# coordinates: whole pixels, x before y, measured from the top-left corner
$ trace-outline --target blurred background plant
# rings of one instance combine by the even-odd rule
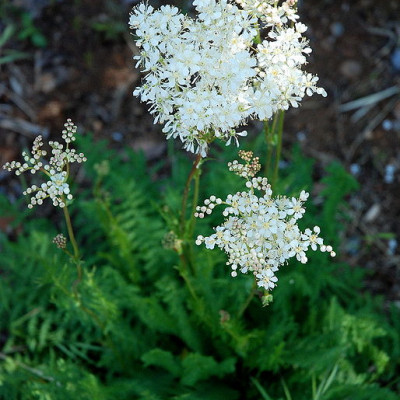
[[[11,62],[25,58],[30,57],[30,53],[17,50],[13,47],[18,47],[17,42],[29,41],[29,44],[37,48],[44,48],[47,44],[47,40],[40,30],[35,24],[31,13],[11,3],[2,1],[0,5],[0,14],[2,17],[0,24],[2,33],[0,36],[0,52],[1,50],[0,64]]]
[[[30,54],[19,51],[7,48],[8,43],[15,33],[15,27],[12,25],[7,25],[0,36],[0,49],[1,53],[0,60],[0,64],[11,62],[28,57]]]

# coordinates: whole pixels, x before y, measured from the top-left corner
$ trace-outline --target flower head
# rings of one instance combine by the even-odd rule
[[[227,265],[231,265],[233,277],[237,276],[237,269],[243,273],[252,272],[259,286],[269,290],[275,287],[278,279],[275,274],[279,267],[294,257],[303,264],[308,260],[306,254],[308,249],[326,251],[335,256],[331,246],[324,245],[323,239],[319,237],[320,228],[316,226],[312,229],[307,229],[303,232],[298,228],[297,221],[302,218],[305,211],[303,204],[308,199],[308,194],[303,190],[298,198],[282,196],[272,197],[272,190],[266,178],[254,177],[255,173],[243,173],[252,169],[258,163],[258,159],[253,158],[251,152],[246,152],[245,165],[235,161],[230,164],[230,170],[237,174],[246,178],[246,185],[248,191],[238,192],[233,195],[229,194],[225,200],[212,196],[204,201],[204,205],[197,207],[195,217],[204,218],[206,214],[211,214],[216,206],[222,204],[226,206],[223,214],[225,221],[214,229],[215,233],[207,237],[201,235],[197,237],[196,244],[205,244],[206,248],[212,249],[216,246],[225,251],[228,256]],[[256,190],[261,192],[261,197],[256,194]]]
[[[83,153],[77,153],[75,149],[70,148],[70,144],[76,139],[75,135],[77,128],[69,118],[64,126],[66,128],[62,131],[62,135],[65,145],[55,141],[50,141],[49,145],[51,148],[51,157],[47,163],[43,158],[47,155],[47,151],[43,150],[43,140],[42,136],[36,137],[33,143],[31,154],[24,152],[22,154],[24,161],[23,163],[14,161],[6,163],[3,168],[9,171],[15,170],[16,176],[28,170],[34,175],[37,171],[43,172],[49,179],[38,186],[34,184],[26,189],[22,194],[31,196],[28,207],[31,208],[36,205],[41,205],[46,198],[50,198],[54,206],[65,207],[66,200],[72,200],[73,196],[70,192],[70,188],[67,182],[69,175],[69,165],[75,162],[79,163],[87,161]]]
[[[140,55],[135,57],[145,74],[143,85],[135,90],[134,94],[150,105],[150,111],[155,117],[155,122],[163,123],[167,138],[180,138],[186,150],[206,155],[208,146],[217,137],[229,143],[233,140],[238,143],[237,137],[246,135],[245,131],[240,132],[236,130],[250,119],[266,120],[279,110],[283,110],[291,106],[297,107],[302,98],[315,92],[325,94],[324,90],[316,86],[318,78],[301,70],[306,61],[306,57],[311,51],[302,35],[307,27],[297,22],[292,28],[289,24],[298,20],[293,1],[286,1],[279,7],[277,1],[246,1],[212,0],[194,0],[197,16],[196,20],[180,13],[176,7],[164,6],[157,10],[148,5],[142,4],[133,9],[129,23],[136,32]],[[259,43],[258,37],[261,27],[267,27],[269,32],[265,40]]]
[[[56,248],[65,249],[67,244],[67,240],[63,234],[57,234],[53,239],[53,241],[52,242],[58,247]]]

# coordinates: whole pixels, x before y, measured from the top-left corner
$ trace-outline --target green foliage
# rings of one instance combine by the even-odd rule
[[[9,41],[17,40],[22,41],[30,41],[33,46],[41,48],[47,46],[47,39],[35,24],[31,12],[27,11],[22,7],[11,2],[0,2],[0,14],[2,17],[2,23],[5,27],[4,31],[0,34],[0,49]],[[14,55],[16,59],[28,56],[24,53],[21,53],[14,50],[3,51],[4,57],[0,58],[0,64],[7,55]],[[17,57],[18,53],[22,56]]]
[[[307,265],[292,263],[279,270],[279,285],[273,292],[274,301],[265,308],[258,296],[250,297],[253,282],[250,276],[230,277],[225,257],[219,250],[209,251],[199,247],[191,248],[190,268],[184,270],[176,252],[162,245],[166,236],[177,224],[182,190],[191,163],[182,156],[173,157],[170,178],[155,180],[160,165],[149,169],[142,154],[130,152],[120,155],[88,136],[80,139],[79,147],[88,157],[84,172],[89,187],[76,196],[70,210],[84,262],[83,280],[78,285],[75,264],[51,243],[58,230],[65,231],[64,226],[20,212],[21,205],[10,205],[0,197],[0,214],[18,216],[13,224],[23,230],[14,241],[1,235],[0,282],[0,312],[2,349],[0,353],[0,399],[144,399],[250,399],[282,400],[395,399],[399,396],[400,332],[400,312],[395,308],[384,314],[380,300],[365,293],[362,282],[363,270],[330,260],[325,253],[311,253]],[[331,165],[323,179],[322,202],[309,205],[304,225],[318,224],[326,241],[338,245],[338,234],[346,220],[345,198],[357,185],[340,165]],[[204,165],[200,189],[200,199],[214,194],[220,196],[242,188],[240,179],[227,171],[225,162],[234,158],[233,150],[228,149]],[[295,149],[289,167],[282,172],[278,191],[295,194],[304,189],[311,190],[313,163]],[[220,217],[213,215],[197,222],[195,233],[209,233]]]
[[[8,43],[12,38],[15,33],[16,29],[14,25],[10,24],[5,27],[4,31],[0,35],[0,48],[1,54],[0,61],[0,65],[16,61],[16,60],[23,59],[29,57],[29,54],[17,50],[6,48]]]
[[[42,48],[47,46],[47,39],[34,24],[31,14],[27,12],[22,12],[20,16],[21,25],[20,30],[18,35],[18,39],[23,40],[29,40],[33,45],[37,47]]]
[[[110,40],[114,40],[118,38],[126,31],[126,27],[124,23],[115,21],[108,18],[102,21],[96,21],[91,24],[91,28],[95,31],[104,34],[106,39]]]
[[[114,0],[106,0],[103,5],[103,13],[95,20],[90,22],[90,26],[93,31],[98,33],[103,36],[105,40],[115,41],[122,38],[126,31],[126,16],[125,11],[121,8],[121,4]]]
[[[29,41],[36,47],[42,48],[47,46],[47,39],[35,25],[33,20],[31,14],[16,6],[10,2],[0,2],[0,16],[2,17],[1,26],[4,28],[0,34],[0,66],[3,64],[11,63],[18,60],[29,58],[30,54],[26,52],[14,49],[15,42],[20,41],[21,42]]]

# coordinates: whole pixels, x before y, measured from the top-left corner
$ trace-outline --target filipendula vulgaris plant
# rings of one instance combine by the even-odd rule
[[[51,149],[50,153],[43,149],[44,144],[42,135],[35,138],[30,154],[27,152],[22,152],[23,162],[15,161],[6,163],[3,168],[9,171],[15,171],[15,175],[20,175],[24,172],[30,171],[31,174],[41,173],[45,180],[44,182],[31,185],[22,194],[29,196],[29,201],[28,208],[32,209],[33,207],[42,205],[46,199],[50,200],[54,207],[62,208],[67,228],[69,240],[72,246],[72,251],[69,250],[67,244],[67,238],[61,233],[55,236],[53,243],[70,257],[77,270],[77,277],[72,286],[72,295],[80,308],[85,312],[99,325],[101,324],[96,316],[82,304],[78,290],[78,286],[83,277],[82,261],[80,251],[75,236],[71,221],[68,205],[73,199],[68,182],[70,178],[70,165],[74,163],[82,163],[88,160],[83,153],[77,153],[72,144],[76,139],[77,128],[69,118],[64,125],[62,133],[63,144],[57,141],[49,141],[48,145]],[[47,160],[45,156],[49,156]]]
[[[139,55],[134,57],[144,74],[143,85],[135,89],[134,94],[149,105],[156,122],[162,123],[167,138],[178,138],[183,144],[183,149],[198,154],[187,179],[183,195],[180,224],[177,234],[179,245],[174,247],[180,252],[183,265],[181,273],[188,285],[187,265],[192,251],[184,247],[190,243],[194,225],[193,216],[201,217],[212,212],[215,205],[224,204],[228,206],[224,212],[225,223],[216,228],[216,233],[208,237],[198,236],[196,244],[204,243],[210,249],[217,245],[228,254],[234,277],[237,269],[244,273],[252,271],[258,286],[268,291],[274,287],[277,280],[275,273],[289,258],[296,257],[302,264],[307,261],[306,252],[309,247],[334,254],[332,247],[323,245],[318,226],[301,233],[296,222],[305,213],[302,205],[309,195],[302,191],[299,198],[271,197],[278,177],[278,167],[281,154],[284,111],[291,107],[298,107],[302,99],[315,93],[326,96],[325,90],[317,86],[318,78],[302,69],[311,50],[303,35],[308,27],[297,21],[296,0],[235,1],[221,0],[193,0],[197,18],[181,14],[177,8],[167,5],[157,10],[145,3],[134,8],[130,16],[129,25],[135,32]],[[247,179],[246,186],[251,191],[232,194],[224,201],[212,195],[191,217],[190,223],[186,223],[186,210],[191,181],[195,180],[192,210],[196,210],[199,187],[200,167],[209,150],[209,145],[216,139],[239,145],[238,137],[248,134],[239,128],[251,120],[264,120],[264,132],[267,144],[265,174],[269,178],[254,178],[261,165],[248,153],[240,153],[246,164],[232,163],[229,169]],[[260,190],[265,194],[259,198],[253,190]]]

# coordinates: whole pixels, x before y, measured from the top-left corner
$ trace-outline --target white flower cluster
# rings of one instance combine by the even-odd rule
[[[225,251],[229,258],[227,264],[231,266],[233,277],[237,276],[237,268],[243,273],[251,271],[254,275],[259,287],[269,290],[275,287],[277,282],[276,271],[292,257],[303,263],[307,262],[306,253],[310,247],[314,251],[318,249],[322,252],[329,252],[331,256],[336,256],[331,246],[324,245],[323,239],[319,237],[320,229],[317,225],[312,229],[307,229],[303,232],[298,228],[297,221],[302,218],[305,211],[303,204],[309,196],[305,191],[301,192],[299,198],[289,198],[285,196],[272,197],[272,190],[266,178],[248,176],[246,184],[249,192],[238,192],[233,195],[228,195],[225,201],[212,196],[204,202],[204,206],[198,207],[195,216],[202,218],[207,214],[211,214],[216,205],[222,204],[227,206],[223,212],[225,219],[224,223],[214,228],[215,233],[207,237],[199,235],[196,241],[197,246],[204,243],[207,249],[212,249],[216,246]],[[255,190],[260,190],[263,194],[260,198],[255,194]]]
[[[38,171],[45,173],[49,179],[48,181],[43,183],[39,186],[33,185],[23,192],[24,195],[31,195],[30,202],[27,208],[33,208],[33,206],[43,204],[43,199],[50,198],[54,206],[65,207],[65,199],[72,200],[73,196],[70,192],[69,184],[67,182],[69,175],[69,165],[74,162],[81,163],[87,161],[83,153],[76,153],[75,149],[69,147],[71,142],[75,141],[75,134],[78,128],[68,119],[62,132],[62,138],[65,142],[65,146],[56,141],[50,141],[48,145],[52,148],[49,163],[44,163],[43,157],[47,155],[46,151],[42,150],[43,140],[39,135],[34,141],[31,154],[24,152],[22,154],[24,161],[23,163],[14,161],[4,164],[3,168],[9,171],[15,170],[16,175],[20,175],[22,172],[29,171],[34,174]]]
[[[133,92],[151,106],[149,111],[155,115],[155,122],[165,123],[163,130],[169,137],[180,138],[186,150],[206,155],[208,145],[216,138],[224,139],[229,144],[233,137],[237,144],[237,136],[246,136],[246,131],[238,132],[235,130],[249,119],[267,120],[278,110],[285,110],[291,105],[296,107],[302,98],[315,92],[325,95],[325,90],[315,87],[318,78],[301,70],[306,61],[305,55],[311,51],[302,35],[307,28],[301,23],[296,23],[291,28],[286,23],[297,19],[293,5],[287,1],[279,8],[276,1],[268,1],[262,9],[263,14],[257,13],[250,7],[246,7],[247,2],[241,2],[242,8],[227,0],[193,0],[198,14],[196,20],[180,13],[176,7],[164,6],[155,11],[151,6],[142,4],[132,10],[129,23],[136,32],[140,55],[135,57],[145,73],[144,84]],[[270,27],[267,39],[255,46],[261,27],[259,17],[262,25]],[[279,17],[270,22],[271,16],[277,13]],[[285,8],[285,15],[280,9]]]
[[[296,11],[297,0],[287,0],[282,2],[279,0],[235,0],[239,5],[253,15],[260,19],[263,24],[267,27],[272,27],[276,26],[279,28],[280,26],[291,22],[295,23],[299,18]]]

